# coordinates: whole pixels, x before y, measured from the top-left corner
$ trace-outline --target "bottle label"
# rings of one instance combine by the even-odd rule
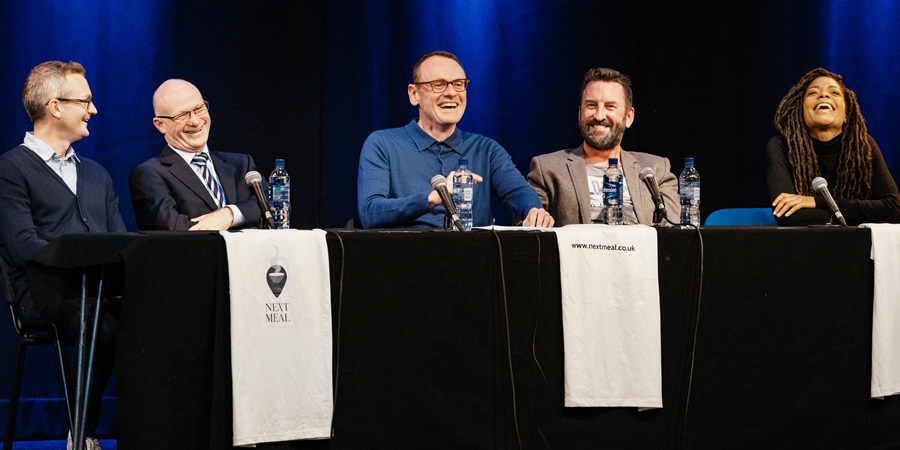
[[[289,201],[289,189],[285,189],[285,187],[279,184],[272,184],[272,201],[275,202]]]
[[[688,203],[693,204],[699,203],[700,197],[700,184],[697,182],[681,182],[679,188],[680,195],[682,198],[682,203],[684,204]]]
[[[466,203],[471,202],[473,198],[473,188],[471,187],[467,187],[463,189],[463,198]]]
[[[608,177],[603,180],[604,181],[602,189],[604,201],[604,205],[619,205],[621,201],[621,179],[612,179]]]

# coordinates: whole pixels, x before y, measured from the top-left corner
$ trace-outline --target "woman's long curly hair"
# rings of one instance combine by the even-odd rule
[[[803,108],[805,93],[811,83],[819,77],[829,77],[836,81],[842,89],[846,107],[845,120],[841,136],[842,149],[835,168],[836,178],[831,189],[837,198],[864,199],[871,195],[872,164],[872,149],[867,136],[867,131],[864,119],[860,112],[855,93],[844,85],[841,76],[818,67],[804,75],[781,101],[776,111],[774,123],[779,132],[784,136],[788,147],[787,158],[793,172],[794,187],[799,195],[813,195],[811,184],[813,178],[820,176],[817,156],[813,148],[812,141],[805,124]]]

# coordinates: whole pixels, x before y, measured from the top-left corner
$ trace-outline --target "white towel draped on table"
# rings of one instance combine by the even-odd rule
[[[332,344],[330,284],[327,247],[324,230],[245,230],[241,232],[220,232],[226,241],[230,287],[233,396],[233,445],[238,446],[265,442],[329,438],[333,409],[332,386]]]
[[[645,226],[569,225],[557,229],[560,263],[565,359],[565,406],[592,406],[662,408],[660,318],[656,229]]]
[[[900,224],[864,224],[860,226],[870,228],[872,241],[871,258],[874,262],[874,285],[873,308],[872,349],[871,398],[880,398],[900,393]]]

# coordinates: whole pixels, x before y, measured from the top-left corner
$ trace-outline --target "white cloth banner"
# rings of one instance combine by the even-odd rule
[[[233,445],[238,446],[266,442],[328,438],[333,414],[332,365],[332,329],[329,266],[324,230],[245,230],[240,232],[220,232],[226,243],[230,284],[233,397]]]
[[[661,342],[656,229],[645,226],[570,225],[556,229],[559,248],[565,359],[565,406],[662,408]]]
[[[880,398],[900,393],[900,225],[892,224],[864,224],[860,226],[870,228],[872,241],[871,258],[874,262],[874,280],[872,351],[871,398]]]

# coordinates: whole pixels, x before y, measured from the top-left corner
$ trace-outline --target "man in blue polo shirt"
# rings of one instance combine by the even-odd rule
[[[419,118],[400,128],[376,131],[368,137],[361,150],[358,178],[358,211],[362,225],[366,228],[418,227],[442,227],[445,213],[439,196],[429,182],[435,174],[443,174],[450,181],[460,158],[466,158],[476,181],[473,196],[474,226],[485,226],[491,223],[490,196],[492,191],[525,226],[552,227],[555,220],[544,210],[535,190],[529,186],[503,147],[490,138],[458,130],[456,126],[465,111],[468,80],[457,57],[449,52],[438,51],[425,54],[413,67],[413,82],[408,87],[409,102],[419,108]]]

